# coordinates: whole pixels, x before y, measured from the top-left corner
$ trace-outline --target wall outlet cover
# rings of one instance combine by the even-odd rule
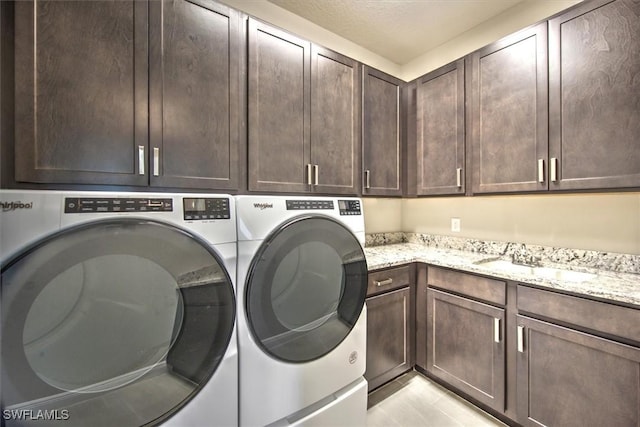
[[[461,222],[460,218],[451,218],[451,231],[454,232],[460,232],[461,230]]]

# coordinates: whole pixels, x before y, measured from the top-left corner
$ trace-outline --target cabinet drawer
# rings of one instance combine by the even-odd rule
[[[411,274],[413,265],[405,265],[405,266],[390,268],[391,269],[380,270],[369,273],[368,278],[367,296],[378,293],[406,286],[410,285],[411,281]]]
[[[620,306],[604,302],[595,301],[584,298],[571,296],[549,291],[519,285],[517,291],[517,306],[519,311],[539,316],[545,319],[558,321],[634,341],[640,344],[640,310]]]
[[[436,267],[428,267],[427,278],[428,285],[452,291],[456,293],[492,303],[502,305],[506,305],[506,284],[504,281],[496,280]]]

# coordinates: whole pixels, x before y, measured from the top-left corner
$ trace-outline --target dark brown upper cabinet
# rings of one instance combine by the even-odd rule
[[[547,60],[547,24],[545,22],[519,32],[475,52],[468,57],[467,93],[469,97],[468,106],[470,117],[469,137],[472,154],[472,193],[488,193],[547,190],[548,127]]]
[[[361,88],[360,65],[357,61],[312,44],[311,55],[311,157],[313,176],[313,191],[322,193],[341,194],[357,194],[359,189],[360,153],[360,104]]]
[[[248,115],[248,182],[249,190],[281,192],[304,192],[308,190],[312,172],[310,162],[310,43],[250,18],[248,24]]]
[[[249,82],[248,121],[249,145],[249,190],[280,192],[315,192],[345,194],[356,194],[358,189],[359,141],[359,64],[355,61],[331,51],[323,49],[290,34],[249,18],[249,61],[248,68]]]
[[[244,170],[239,160],[241,111],[240,60],[242,49],[240,36],[241,24],[239,14],[231,9],[207,0],[174,0],[161,2],[153,1],[149,3],[150,25],[150,153],[151,162],[150,171],[151,184],[155,186],[197,188],[237,189]]]
[[[15,3],[15,179],[19,182],[147,185],[148,109],[148,10],[146,2],[124,1],[84,2],[30,1]]]
[[[601,1],[584,3],[549,21],[549,37],[550,169],[550,189],[566,190],[575,189],[597,189],[640,186],[640,37],[640,3],[631,0]]]
[[[118,185],[235,189],[239,184],[239,63],[241,55],[239,15],[230,9],[207,0],[192,1],[175,0],[162,2],[124,1],[104,1],[100,2],[54,1],[15,2],[15,178],[17,182]]]
[[[416,166],[416,195],[453,195],[465,193],[465,74],[464,58],[425,75],[417,81],[417,127],[415,156]]]
[[[364,65],[363,70],[362,121],[363,167],[363,195],[392,196],[402,196],[402,160],[403,152],[402,148],[403,132],[401,117],[401,91],[403,81]]]

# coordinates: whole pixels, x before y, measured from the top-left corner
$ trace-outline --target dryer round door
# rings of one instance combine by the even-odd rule
[[[362,247],[353,234],[341,224],[328,217],[309,216],[296,218],[284,224],[264,241],[253,260],[246,284],[245,307],[250,329],[255,339],[266,353],[280,360],[297,363],[307,362],[324,356],[338,346],[348,335],[358,319],[365,301],[367,282],[367,265]]]
[[[62,231],[46,238],[3,265],[1,272],[1,371],[2,415],[10,426],[13,419],[19,425],[36,417],[47,417],[64,421],[64,425],[92,426],[107,425],[136,426],[160,423],[187,403],[206,384],[223,358],[233,333],[235,317],[235,304],[233,286],[220,258],[208,244],[186,231],[161,222],[123,218],[89,223]]]

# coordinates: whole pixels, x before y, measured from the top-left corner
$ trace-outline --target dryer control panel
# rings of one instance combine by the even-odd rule
[[[226,219],[230,219],[230,204],[228,198],[183,198],[183,212],[185,221],[186,220]]]
[[[338,203],[340,215],[360,215],[362,214],[359,200],[338,200]]]
[[[329,200],[286,200],[286,210],[333,210],[334,206],[333,201]]]
[[[64,213],[85,213],[128,212],[169,212],[173,211],[173,200],[170,198],[124,198],[102,197],[66,197],[65,202]]]

